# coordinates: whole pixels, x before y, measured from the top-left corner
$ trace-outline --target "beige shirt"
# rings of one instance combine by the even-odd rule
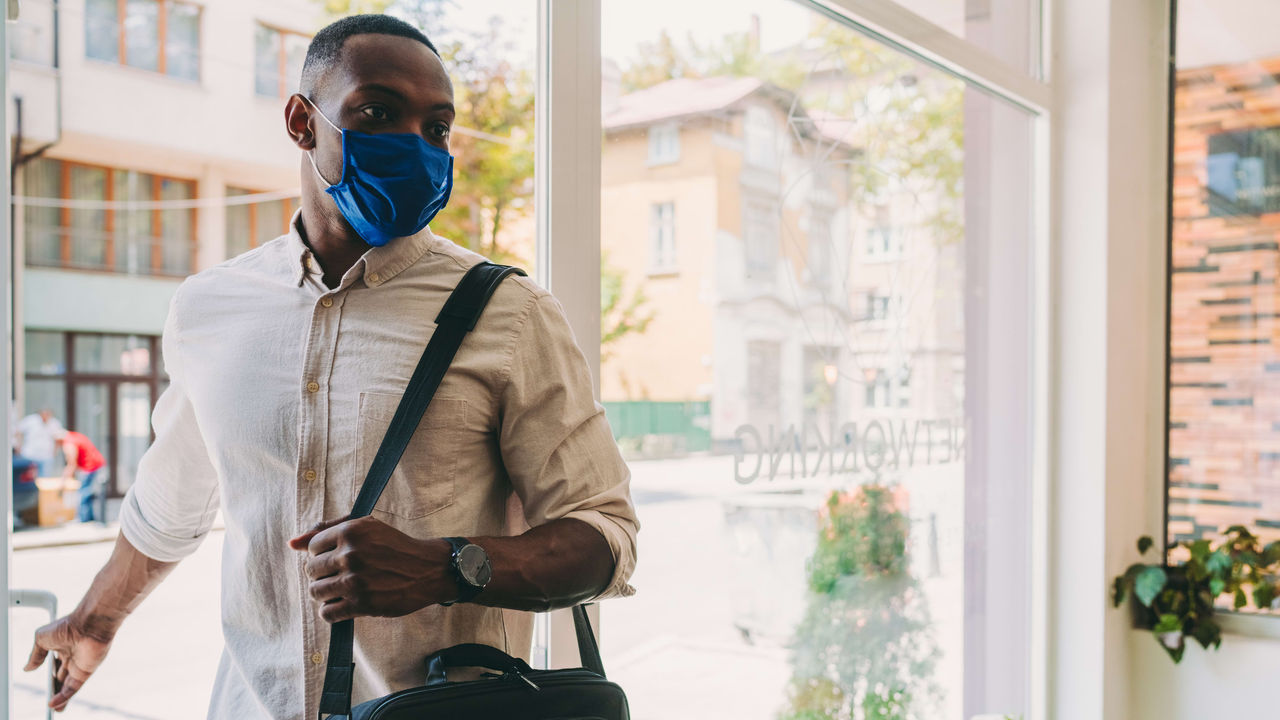
[[[288,549],[287,540],[321,521],[347,514],[410,376],[434,328],[434,318],[466,270],[482,258],[426,231],[368,251],[331,292],[321,281],[318,266],[295,229],[285,236],[185,281],[172,301],[162,344],[171,382],[153,412],[156,441],[144,457],[121,510],[122,533],[141,552],[160,561],[177,561],[197,549],[220,507],[226,526],[222,575],[222,617],[225,645],[208,714],[213,720],[311,720],[317,713],[329,632],[307,592],[302,553]],[[616,573],[602,597],[629,595],[638,526],[629,491],[629,473],[618,452],[601,406],[594,401],[589,371],[557,300],[526,278],[515,277],[502,282],[474,331],[468,334],[373,515],[414,537],[511,535],[558,518],[577,518],[597,529],[612,548]],[[534,617],[527,613],[462,604],[448,608],[432,606],[398,619],[362,618],[356,620],[354,703],[424,683],[424,655],[464,641],[488,644],[528,658]]]

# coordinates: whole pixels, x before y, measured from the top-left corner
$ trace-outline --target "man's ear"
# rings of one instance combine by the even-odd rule
[[[312,108],[306,99],[302,95],[294,93],[288,100],[285,107],[286,130],[297,146],[306,152],[315,148],[315,139],[311,124],[312,118]]]

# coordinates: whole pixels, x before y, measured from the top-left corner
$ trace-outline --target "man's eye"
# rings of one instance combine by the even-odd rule
[[[450,132],[450,128],[449,125],[443,123],[439,123],[432,126],[429,131],[433,137],[440,138],[442,139],[449,136]]]
[[[361,112],[370,118],[381,121],[388,120],[390,116],[389,113],[385,107],[377,105],[370,105],[361,109]]]

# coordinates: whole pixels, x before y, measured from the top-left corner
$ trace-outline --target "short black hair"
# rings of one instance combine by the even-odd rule
[[[320,78],[339,61],[345,41],[354,36],[365,34],[379,34],[403,37],[419,41],[439,57],[439,51],[421,30],[400,19],[385,14],[359,14],[342,18],[330,24],[318,32],[312,39],[303,65],[300,86],[303,93],[309,96],[315,89]]]

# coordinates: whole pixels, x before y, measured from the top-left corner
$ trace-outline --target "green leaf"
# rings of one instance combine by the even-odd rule
[[[1134,584],[1135,595],[1142,605],[1150,607],[1155,598],[1167,584],[1167,576],[1163,568],[1156,566],[1148,566],[1139,573]]]
[[[1141,536],[1137,542],[1137,547],[1140,554],[1144,554],[1151,548],[1154,543],[1153,539],[1149,536]]]
[[[1209,540],[1205,539],[1199,539],[1189,545],[1192,559],[1200,563],[1204,563],[1209,554],[1211,547]]]
[[[1152,632],[1160,634],[1182,631],[1182,624],[1181,620],[1177,615],[1169,614],[1163,614],[1159,616],[1157,624],[1153,627]]]
[[[1237,588],[1235,592],[1234,603],[1234,609],[1239,610],[1247,605],[1247,600],[1243,589]]]
[[[1250,538],[1254,537],[1250,531],[1244,525],[1233,525],[1226,529],[1225,534],[1229,535],[1233,534],[1237,534],[1243,537]]]
[[[1212,596],[1215,597],[1223,593],[1225,589],[1226,585],[1224,580],[1215,577],[1210,580],[1209,585],[1209,590]]]
[[[1126,595],[1125,588],[1125,576],[1117,576],[1113,583],[1112,596],[1114,607],[1120,607]]]
[[[1267,565],[1271,565],[1280,562],[1280,541],[1276,541],[1267,545],[1263,551],[1263,562]]]
[[[1255,605],[1259,610],[1269,610],[1276,597],[1277,588],[1272,585],[1263,583],[1256,586],[1253,591],[1253,597]]]
[[[1220,549],[1212,553],[1206,561],[1206,566],[1210,572],[1220,576],[1225,576],[1230,572],[1232,564],[1232,560],[1229,554]]]
[[[1221,642],[1221,630],[1217,623],[1211,620],[1206,620],[1196,624],[1192,631],[1192,635],[1201,646],[1206,649]]]

